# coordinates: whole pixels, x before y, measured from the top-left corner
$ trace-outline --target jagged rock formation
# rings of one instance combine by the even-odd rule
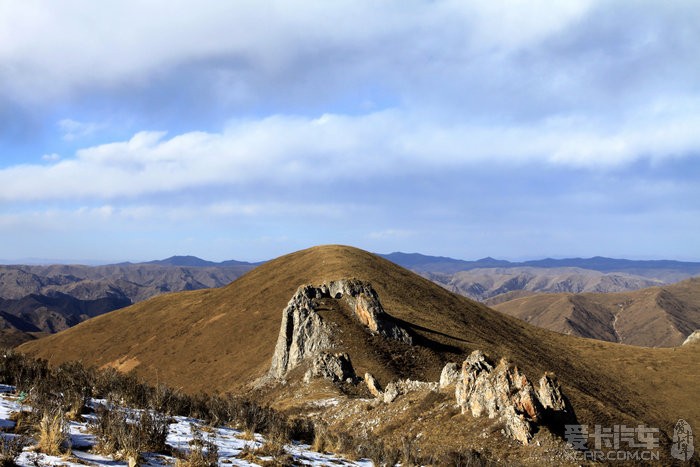
[[[354,279],[329,282],[318,287],[311,285],[301,286],[289,301],[282,314],[282,321],[269,373],[272,377],[281,378],[307,358],[321,358],[318,362],[318,372],[313,368],[312,374],[326,375],[328,373],[336,375],[335,369],[324,369],[324,365],[337,366],[338,362],[332,362],[326,357],[322,357],[322,352],[331,350],[333,345],[331,328],[316,311],[320,299],[330,299],[345,300],[351,307],[358,321],[371,332],[411,345],[412,340],[408,332],[396,324],[384,310],[375,291],[370,284]]]
[[[461,366],[457,363],[452,362],[446,364],[441,373],[439,384],[440,389],[456,384],[458,382],[461,375]]]
[[[567,411],[567,406],[566,400],[564,397],[559,383],[555,376],[546,372],[540,380],[537,394],[539,401],[544,409],[548,409],[556,412]]]
[[[392,403],[398,396],[415,391],[436,391],[438,388],[438,382],[429,382],[406,379],[404,380],[393,381],[387,384],[386,388],[382,395],[384,403]]]
[[[369,373],[365,373],[364,380],[370,393],[377,398],[383,398],[383,391],[380,385],[373,375]]]
[[[700,330],[696,330],[688,336],[682,345],[686,345],[697,342],[700,342]]]
[[[462,365],[461,378],[458,382],[455,391],[457,402],[463,413],[470,412],[475,418],[485,414],[490,418],[500,417],[505,425],[505,434],[525,444],[529,443],[537,425],[544,423],[546,418],[558,413],[567,412],[567,404],[556,378],[552,375],[546,374],[540,379],[537,391],[525,375],[521,374],[517,367],[512,367],[504,358],[496,366],[479,350],[472,352]]]

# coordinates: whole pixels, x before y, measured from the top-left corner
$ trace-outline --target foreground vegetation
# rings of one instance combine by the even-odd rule
[[[5,350],[0,361],[0,382],[13,386],[32,410],[22,411],[15,416],[15,438],[4,438],[0,448],[0,466],[15,465],[13,461],[32,440],[36,438],[36,450],[51,455],[67,454],[70,450],[67,421],[79,419],[88,412],[92,412],[90,428],[96,439],[94,451],[136,464],[142,452],[164,453],[178,457],[178,465],[196,467],[218,465],[217,448],[199,431],[193,433],[193,441],[188,452],[175,452],[166,443],[170,416],[183,416],[201,420],[209,426],[227,426],[243,430],[252,441],[256,433],[263,435],[266,441],[262,446],[242,453],[246,459],[256,463],[262,456],[273,457],[273,465],[290,465],[292,460],[283,447],[293,440],[311,445],[314,450],[321,452],[333,451],[353,459],[368,458],[376,465],[393,465],[400,462],[404,465],[485,465],[480,455],[474,451],[417,453],[411,440],[403,438],[398,445],[387,445],[379,439],[367,436],[358,438],[344,432],[334,432],[321,422],[302,417],[290,417],[273,409],[235,395],[186,394],[161,384],[153,386],[144,383],[133,374],[123,374],[111,368],[104,369],[88,368],[74,361],[51,368],[45,360],[32,358],[12,350]]]

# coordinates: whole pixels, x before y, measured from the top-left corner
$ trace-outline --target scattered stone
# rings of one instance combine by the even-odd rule
[[[369,373],[365,373],[364,380],[367,386],[370,393],[375,397],[379,398],[383,398],[383,392],[377,380]]]
[[[390,403],[394,401],[399,395],[399,390],[397,384],[394,382],[390,382],[387,386],[383,394],[383,399],[385,403]]]
[[[403,380],[393,381],[388,384],[383,394],[384,402],[389,403],[393,402],[398,396],[415,391],[437,391],[439,386],[437,382],[427,382],[407,379]]]

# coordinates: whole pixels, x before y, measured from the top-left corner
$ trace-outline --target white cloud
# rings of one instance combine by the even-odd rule
[[[545,164],[592,169],[615,168],[643,159],[658,161],[671,157],[683,157],[700,154],[700,109],[684,107],[685,112],[665,112],[662,121],[653,118],[629,123],[623,122],[612,130],[605,125],[582,118],[552,119],[533,125],[502,127],[436,123],[397,111],[387,111],[358,116],[324,115],[318,118],[283,116],[233,122],[221,133],[191,132],[167,138],[165,132],[139,132],[127,141],[105,144],[79,150],[74,157],[46,165],[20,165],[0,170],[0,200],[24,201],[54,199],[96,198],[100,199],[129,198],[201,187],[246,186],[263,183],[273,186],[299,187],[308,184],[329,184],[335,181],[420,172],[424,170],[451,170],[482,166],[512,168],[528,164]]]

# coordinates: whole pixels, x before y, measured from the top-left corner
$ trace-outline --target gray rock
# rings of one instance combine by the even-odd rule
[[[331,333],[329,328],[315,311],[315,299],[317,295],[315,287],[303,286],[298,289],[282,313],[282,321],[269,373],[276,378],[282,378],[287,372],[295,367],[306,358],[312,358],[320,354],[320,352],[329,348],[331,344]]]
[[[345,381],[354,382],[357,378],[348,353],[333,353],[321,352],[313,361],[312,365],[305,375],[305,379],[307,382],[314,377],[322,377],[330,380],[334,382],[343,382]]]
[[[349,280],[331,281],[327,286],[330,297],[345,300],[353,309],[358,320],[372,332],[408,344],[412,344],[412,339],[406,330],[397,325],[385,311],[376,293],[370,284],[356,279],[347,279]]]
[[[452,362],[446,364],[443,369],[440,377],[439,386],[441,389],[455,384],[458,382],[461,374],[461,366],[457,363]]]
[[[563,411],[567,409],[565,399],[561,391],[560,385],[555,375],[547,373],[545,373],[539,381],[539,387],[537,393],[538,398],[543,408],[558,411]]]
[[[409,344],[413,343],[408,332],[396,324],[391,316],[385,312],[376,293],[369,284],[355,279],[326,282],[318,287],[307,285],[299,287],[282,312],[282,321],[270,368],[268,373],[269,377],[280,379],[304,360],[319,357],[322,352],[334,350],[331,330],[316,311],[319,299],[330,298],[344,300],[351,306],[359,322],[371,332]]]
[[[365,373],[364,380],[367,386],[370,393],[375,397],[379,398],[383,398],[384,395],[381,387],[377,380],[369,373]]]
[[[525,444],[529,443],[537,425],[541,423],[546,412],[559,413],[566,411],[566,402],[556,377],[546,373],[540,380],[537,392],[525,375],[521,374],[517,367],[513,367],[503,358],[496,366],[479,350],[472,352],[462,365],[461,378],[457,383],[455,390],[456,401],[464,413],[469,412],[476,417],[486,415],[490,418],[500,418],[505,425],[504,432],[509,436]]]
[[[401,395],[416,391],[438,391],[438,382],[427,382],[407,379],[405,380],[399,380],[390,382],[385,389],[383,397],[385,403],[391,403],[398,397]]]
[[[400,395],[398,387],[395,382],[390,382],[385,389],[383,395],[383,399],[385,403],[391,403]]]

